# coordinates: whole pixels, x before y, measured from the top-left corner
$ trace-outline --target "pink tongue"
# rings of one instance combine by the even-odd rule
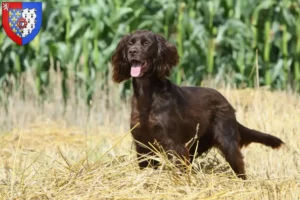
[[[140,65],[142,64],[135,64],[131,66],[131,76],[134,77],[138,77],[140,75],[142,66]]]

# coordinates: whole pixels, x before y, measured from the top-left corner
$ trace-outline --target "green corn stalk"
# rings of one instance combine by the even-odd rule
[[[20,56],[14,52],[13,53],[12,51],[11,56],[14,62],[14,73],[16,81],[16,88],[18,91],[20,84],[20,79],[22,71],[21,66],[20,60]]]
[[[257,6],[253,12],[251,19],[252,29],[253,34],[252,49],[254,49],[258,47],[259,37],[259,30],[258,21],[260,13],[261,10],[267,7],[271,9],[272,3],[272,2],[263,1]],[[265,5],[261,5],[264,3],[269,3]],[[249,1],[248,3],[250,3]]]
[[[171,7],[168,6],[167,10],[166,8],[166,15],[165,17],[163,29],[164,29],[164,35],[165,37],[169,37],[169,28],[170,20],[172,16],[173,12],[172,14],[172,10]],[[170,2],[167,3],[170,4]]]
[[[95,24],[94,32],[93,47],[93,61],[95,66],[101,67],[102,66],[98,66],[100,62],[100,58],[99,56],[100,54],[98,44],[98,39],[99,31],[100,31],[98,23]]]
[[[212,75],[214,70],[214,61],[215,45],[215,40],[214,38],[210,38],[209,41],[208,45],[207,66],[208,66],[207,71],[209,75]],[[216,30],[215,28],[214,30]]]
[[[65,23],[65,31],[64,40],[68,50],[73,48],[71,43],[70,40],[70,31],[72,22],[71,17],[69,11],[70,7],[70,3],[66,1],[67,5],[65,5],[62,11],[63,15],[62,14],[62,19]],[[68,82],[69,74],[67,65],[68,61],[64,59],[61,64],[62,64],[62,66],[61,68],[63,77],[62,80],[62,89],[64,104],[66,105],[68,101],[69,95],[69,90],[67,82]]]
[[[89,55],[88,42],[87,40],[83,38],[83,56],[84,60],[83,65],[84,74],[85,78],[86,100],[87,105],[90,105],[90,102],[92,98],[91,86],[90,84],[91,82],[90,77],[91,73],[89,65]]]
[[[65,42],[69,50],[73,48],[71,43],[70,40],[70,31],[72,22],[70,13],[69,11],[70,7],[69,0],[63,10],[64,15],[63,15],[66,22],[65,29]],[[67,84],[68,78],[69,76],[68,69],[65,65],[62,70],[63,74],[62,86],[63,90],[63,97],[65,105],[66,105],[68,100],[69,94],[69,90]],[[76,67],[75,64],[74,67]],[[66,64],[65,62],[64,64]]]
[[[43,96],[43,92],[42,87],[43,89],[42,75],[43,71],[42,67],[42,63],[40,51],[40,44],[39,46],[40,38],[40,34],[38,34],[36,38],[30,43],[31,47],[33,48],[36,53],[36,55],[38,55],[34,61],[36,62],[33,62],[36,68],[36,74],[35,81],[37,93],[42,97]]]
[[[271,42],[271,24],[270,15],[269,17],[265,23],[264,30],[264,38],[265,42],[264,47],[264,61],[266,66],[265,73],[265,81],[266,85],[271,85],[272,83],[271,73],[270,64],[270,58]]]
[[[61,67],[63,77],[62,78],[62,89],[63,97],[65,108],[66,108],[67,103],[69,95],[69,89],[67,84],[68,76],[68,68],[66,66],[62,66],[64,67]]]
[[[120,9],[122,4],[120,0],[114,0],[114,4],[117,12],[119,9]]]
[[[295,87],[296,91],[300,92],[300,17],[299,15],[297,22],[296,28],[297,40],[296,47],[296,51],[295,56],[296,54],[294,69],[295,85]]]
[[[39,95],[42,95],[42,81],[41,76],[42,72],[41,67],[40,65],[37,65],[36,74],[35,82],[36,84],[36,88]]]
[[[244,77],[245,77],[245,47],[244,43],[241,43],[240,51],[238,52],[237,63],[239,69],[239,73]]]
[[[179,57],[182,58],[183,56],[183,18],[185,10],[186,5],[185,3],[181,3],[179,7],[178,23],[177,28],[177,45]],[[181,69],[180,64],[177,68],[176,75],[176,82],[177,84],[181,84],[182,77],[181,74]]]
[[[295,82],[295,90],[299,92],[300,92],[300,59],[299,59],[295,61],[295,66],[294,64],[295,70],[294,68]]]
[[[282,41],[282,49],[283,59],[284,73],[285,79],[283,83],[283,88],[286,89],[287,89],[288,84],[289,80],[289,71],[290,71],[288,63],[288,35],[287,26],[288,25],[284,24],[282,26],[282,34],[283,32]]]
[[[257,48],[258,40],[258,34],[257,21],[259,12],[255,12],[253,16],[252,17],[251,27],[253,35],[252,46],[252,48],[253,50]]]
[[[79,83],[78,72],[79,72],[78,69],[78,64],[76,63],[72,64],[74,65],[73,68],[74,77],[75,91],[74,90],[75,96],[75,102],[77,106],[78,102],[78,100],[79,96],[78,98],[80,85]]]
[[[69,5],[67,10],[67,8],[63,11],[65,12],[66,24],[66,28],[65,26],[66,31],[65,36],[65,40],[68,46],[69,46],[70,42],[70,30],[72,22],[70,14],[68,11],[69,9]]]
[[[233,9],[235,9],[234,16],[234,18],[239,19],[241,18],[241,11],[242,13],[241,4],[241,0],[236,0],[235,6],[233,6]]]
[[[193,19],[196,17],[196,10],[194,9],[195,5],[197,2],[193,0],[188,0],[188,4],[187,5],[188,9],[189,17]]]
[[[234,13],[234,11],[233,7],[234,9],[233,2],[232,0],[227,0],[227,7],[229,8],[229,12],[228,16],[231,18],[232,17]]]
[[[214,15],[215,14],[213,2],[208,2],[209,12],[209,29],[210,37],[208,43],[207,61],[207,71],[209,75],[213,75],[212,74],[214,70],[214,63],[215,45],[215,40],[214,35],[216,34],[217,30],[217,28],[215,27],[213,27],[213,23]]]

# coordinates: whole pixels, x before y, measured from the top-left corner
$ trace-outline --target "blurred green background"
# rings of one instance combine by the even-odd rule
[[[60,82],[65,103],[67,103],[70,90],[67,82],[71,81],[77,95],[84,95],[85,101],[90,102],[93,98],[93,94],[99,89],[105,89],[109,91],[108,83],[111,79],[110,73],[111,69],[110,60],[115,47],[123,35],[138,29],[148,29],[161,34],[176,45],[181,59],[179,64],[174,70],[171,79],[178,84],[184,84],[200,85],[203,80],[209,77],[217,81],[223,81],[235,84],[239,87],[254,87],[256,80],[256,71],[255,66],[259,66],[259,84],[269,86],[273,89],[283,89],[300,91],[300,0],[187,0],[183,1],[173,0],[47,0],[43,2],[43,19],[42,28],[35,40],[25,46],[17,46],[1,29],[0,36],[0,101],[5,101],[11,92],[23,89],[25,94],[23,76],[24,72],[30,70],[36,91],[42,99],[47,99],[50,75],[49,70],[59,71],[62,75]],[[124,85],[122,93],[126,92],[130,87],[128,80]]]

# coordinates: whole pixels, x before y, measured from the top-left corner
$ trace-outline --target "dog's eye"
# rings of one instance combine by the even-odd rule
[[[134,42],[130,41],[129,40],[128,45],[132,46],[134,44],[132,43]]]
[[[149,45],[151,43],[148,41],[146,41],[142,44],[145,45]]]

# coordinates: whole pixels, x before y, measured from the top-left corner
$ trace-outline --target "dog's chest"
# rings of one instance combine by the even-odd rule
[[[131,127],[137,124],[138,122],[143,127],[152,128],[156,128],[163,127],[168,129],[180,125],[179,123],[176,123],[181,120],[180,117],[179,112],[169,104],[171,102],[159,102],[159,103],[154,101],[151,105],[146,105],[140,109],[138,109],[139,107],[135,105],[134,104],[132,108],[131,119]]]
[[[140,126],[151,128],[157,125],[158,123],[157,115],[151,109],[147,111],[141,111],[134,109],[131,114],[131,126],[133,126],[137,124],[138,123],[140,123]]]

